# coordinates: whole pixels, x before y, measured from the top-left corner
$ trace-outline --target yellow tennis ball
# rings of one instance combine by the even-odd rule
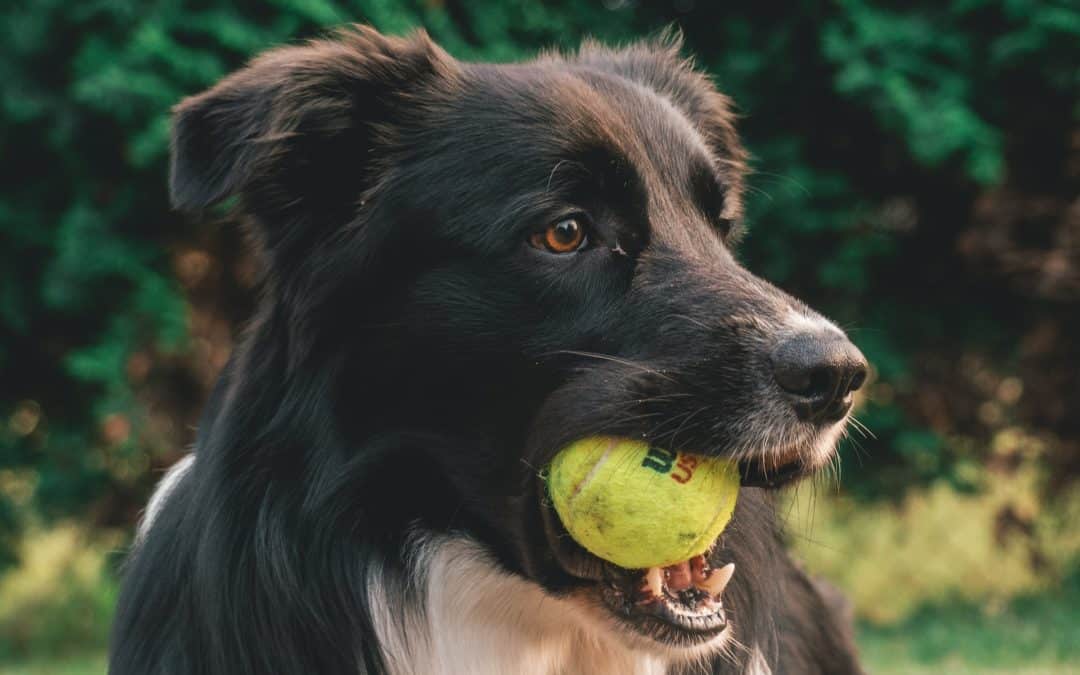
[[[574,540],[594,555],[627,569],[641,569],[678,563],[705,552],[725,528],[734,510],[740,483],[736,465],[727,460],[664,450],[640,441],[598,436],[574,442],[559,452],[550,465],[547,477],[548,492],[561,521]]]

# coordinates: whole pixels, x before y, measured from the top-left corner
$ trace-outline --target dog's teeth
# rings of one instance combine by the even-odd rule
[[[706,592],[713,598],[718,599],[730,581],[735,571],[735,566],[733,562],[728,564],[718,569],[712,571],[705,580],[698,584],[697,587]]]
[[[671,590],[676,592],[688,589],[692,585],[690,564],[687,560],[665,568],[667,587]]]
[[[660,567],[650,567],[645,574],[645,587],[651,592],[652,598],[658,598],[662,596],[663,590],[663,573]]]
[[[711,571],[709,568],[708,563],[704,555],[698,555],[691,559],[690,564],[691,578],[694,585],[699,586],[707,578]]]

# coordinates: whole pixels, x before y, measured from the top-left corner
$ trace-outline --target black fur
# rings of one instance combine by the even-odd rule
[[[751,443],[745,421],[775,407],[775,424],[788,424],[767,373],[767,348],[787,311],[811,311],[738,266],[729,249],[737,221],[744,159],[727,101],[668,44],[650,43],[615,51],[588,45],[577,55],[506,66],[457,63],[421,34],[394,39],[360,27],[331,39],[272,51],[175,110],[171,193],[178,207],[198,210],[233,195],[250,218],[265,267],[260,306],[207,407],[191,471],[178,484],[128,563],[112,641],[112,674],[383,673],[366,586],[369,569],[383,569],[383,583],[418,595],[424,585],[405,568],[409,529],[457,533],[480,542],[502,566],[559,596],[590,585],[595,561],[554,551],[544,528],[538,470],[567,441],[598,432],[648,437],[659,444],[724,455]],[[719,553],[739,569],[726,595],[740,643],[759,646],[776,672],[856,672],[852,644],[836,613],[788,558],[778,539],[769,492],[746,486]],[[528,246],[529,234],[572,213],[589,224],[591,244],[577,253],[562,257]],[[717,656],[711,672],[740,672],[747,655]]]

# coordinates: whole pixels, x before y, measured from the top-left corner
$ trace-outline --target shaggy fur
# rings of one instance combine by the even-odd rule
[[[769,354],[791,335],[843,341],[840,331],[796,300],[750,274],[733,260],[745,156],[736,137],[729,103],[664,40],[613,50],[589,43],[574,55],[551,54],[516,66],[458,63],[420,33],[397,39],[356,27],[328,39],[272,51],[175,110],[171,193],[177,207],[197,211],[231,196],[251,223],[264,266],[261,304],[207,405],[193,457],[175,470],[153,501],[127,566],[109,657],[112,675],[304,673],[857,673],[847,623],[788,557],[778,537],[769,486],[815,470],[830,460],[843,422],[805,422],[773,379]],[[605,605],[598,584],[614,571],[555,531],[537,473],[565,443],[596,432],[645,438],[662,446],[735,457],[747,472],[737,511],[710,559],[737,565],[723,600],[732,620],[722,636],[703,642]],[[529,246],[531,235],[568,216],[585,226],[589,242],[574,254],[558,255]]]

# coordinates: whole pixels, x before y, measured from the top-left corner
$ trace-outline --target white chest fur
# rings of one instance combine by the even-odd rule
[[[501,675],[507,673],[526,675],[588,674],[659,675],[665,672],[672,659],[665,655],[631,648],[615,638],[612,626],[583,600],[553,598],[534,584],[501,571],[478,546],[464,538],[418,537],[412,564],[426,580],[423,606],[402,612],[403,603],[389,596],[376,568],[369,580],[369,591],[384,656],[393,675],[420,673],[456,675]],[[707,650],[712,653],[719,647],[714,645]],[[683,654],[683,659],[697,655]]]

